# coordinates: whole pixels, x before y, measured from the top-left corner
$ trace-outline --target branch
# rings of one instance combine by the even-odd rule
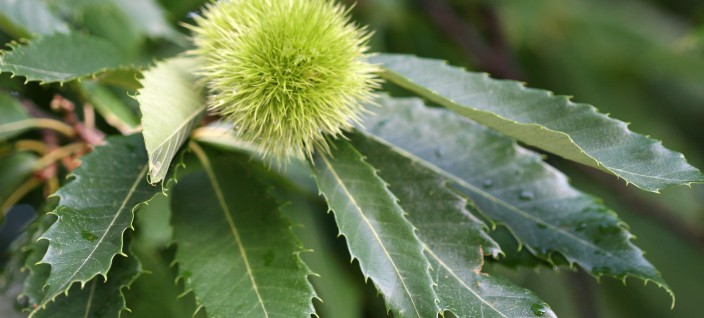
[[[100,145],[104,144],[105,134],[94,127],[91,121],[92,119],[88,117],[88,125],[81,122],[75,112],[75,104],[61,96],[57,94],[52,100],[50,105],[52,109],[60,111],[64,113],[65,121],[73,127],[80,138],[88,144],[93,145]],[[92,106],[87,111],[87,115],[90,117],[92,113]]]
[[[582,318],[592,318],[600,316],[597,310],[597,301],[595,295],[595,290],[592,279],[583,272],[570,272],[566,275],[569,282],[569,286],[571,291],[572,301],[577,311],[577,315]]]
[[[498,17],[493,9],[488,6],[483,6],[480,11],[486,16],[488,33],[492,40],[492,45],[487,44],[475,27],[465,21],[455,13],[452,7],[442,0],[416,0],[422,11],[426,13],[435,25],[443,32],[468,56],[476,63],[479,68],[490,73],[495,76],[501,78],[519,79],[522,77],[517,65],[510,57],[509,51],[503,36]]]
[[[30,178],[12,192],[7,198],[0,208],[0,221],[3,220],[6,212],[28,193],[43,183],[35,178]]]

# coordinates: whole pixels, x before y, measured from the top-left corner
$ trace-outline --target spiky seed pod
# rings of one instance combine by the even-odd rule
[[[343,7],[328,0],[222,0],[207,5],[202,16],[196,18],[197,26],[192,27],[196,46],[195,53],[204,58],[201,74],[207,82],[211,92],[209,107],[233,122],[240,138],[258,145],[263,152],[273,156],[279,161],[286,161],[289,156],[308,157],[315,151],[330,152],[326,138],[338,136],[358,121],[364,110],[362,105],[370,101],[373,89],[378,85],[376,66],[366,62],[367,43],[370,33],[352,23]]]

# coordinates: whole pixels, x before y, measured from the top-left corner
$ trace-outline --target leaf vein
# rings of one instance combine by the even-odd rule
[[[359,214],[367,225],[393,267],[401,282],[405,291],[413,306],[417,316],[421,317],[415,301],[412,296],[400,271],[374,227],[365,215],[356,200],[342,180],[337,174],[331,164],[325,156],[320,156],[330,172],[340,186],[344,193],[349,199],[350,203]]]
[[[94,246],[90,253],[82,263],[78,267],[64,284],[70,284],[75,276],[79,273],[82,268],[87,264],[88,260],[93,259],[94,254],[98,248],[102,244],[110,230],[115,224],[118,218],[121,214],[127,203],[134,194],[138,185],[142,180],[146,174],[147,167],[146,165],[138,175],[128,192],[125,198],[122,202],[119,208],[116,212],[106,230],[101,236],[97,242]]]
[[[218,202],[221,207],[229,228],[237,245],[240,254],[241,254],[243,262],[245,266],[246,272],[259,303],[263,311],[265,317],[270,317],[258,289],[258,286],[253,275],[252,270],[247,257],[247,254],[242,243],[237,227],[231,215],[230,209],[226,202],[222,191],[216,177],[213,169],[209,161],[206,156],[200,156],[202,161],[203,167],[207,174],[210,180],[218,200]]]

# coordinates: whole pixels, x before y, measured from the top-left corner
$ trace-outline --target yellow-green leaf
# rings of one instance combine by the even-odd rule
[[[171,163],[178,150],[188,137],[192,129],[198,124],[206,109],[206,105],[200,89],[196,86],[196,79],[193,73],[196,62],[190,58],[179,57],[160,62],[144,73],[144,77],[141,81],[143,88],[139,90],[136,98],[139,103],[142,117],[143,132],[149,158],[149,170],[150,182],[156,183],[164,179]]]

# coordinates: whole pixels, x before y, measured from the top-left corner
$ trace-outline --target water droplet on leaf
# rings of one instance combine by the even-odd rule
[[[533,192],[527,190],[523,190],[519,195],[519,199],[526,201],[532,200],[534,197],[534,196]]]
[[[542,316],[546,314],[547,313],[547,309],[545,305],[540,303],[536,303],[531,305],[531,309],[534,315],[538,316]]]

